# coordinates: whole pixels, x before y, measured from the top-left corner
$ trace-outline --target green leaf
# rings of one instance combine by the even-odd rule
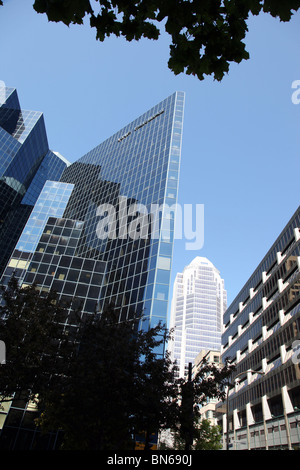
[[[93,13],[89,0],[35,0],[33,7],[38,13],[46,13],[49,21],[58,22],[62,22],[67,25],[69,25],[72,23],[83,24],[83,19],[86,13],[91,14]]]
[[[268,12],[274,17],[279,17],[281,21],[286,21],[284,22],[290,21],[293,14],[292,10],[297,11],[300,7],[300,0],[284,0],[286,1],[278,0],[265,0],[263,8],[264,12]]]
[[[219,81],[227,74],[231,63],[238,63],[249,58],[249,54],[246,50],[243,40],[248,30],[247,21],[250,15],[259,15],[262,11],[278,18],[282,21],[290,21],[294,11],[300,9],[300,0],[202,0],[194,1],[172,0],[99,0],[100,13],[94,13],[89,0],[35,0],[34,7],[37,12],[47,14],[49,21],[60,21],[68,25],[72,23],[82,24],[85,16],[90,16],[90,26],[96,29],[96,39],[103,41],[112,34],[118,37],[123,36],[127,41],[138,40],[143,37],[154,40],[158,40],[160,33],[159,28],[156,23],[164,22],[165,31],[171,36],[170,55],[167,66],[176,75],[183,73],[196,76],[202,81],[206,75],[210,75]]]

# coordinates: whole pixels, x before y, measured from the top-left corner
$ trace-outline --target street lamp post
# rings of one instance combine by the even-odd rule
[[[226,450],[229,450],[229,392],[230,388],[234,386],[234,384],[229,382],[229,379],[227,384],[226,403]],[[249,368],[246,372],[242,372],[238,374],[234,377],[234,381],[241,376],[245,375],[249,372],[258,374],[262,376],[266,374],[263,372],[255,371]]]

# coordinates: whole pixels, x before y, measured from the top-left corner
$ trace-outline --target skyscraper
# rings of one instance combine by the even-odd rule
[[[129,318],[136,313],[144,318],[139,327],[147,329],[159,323],[167,324],[168,300],[174,233],[174,213],[166,209],[176,204],[180,162],[183,118],[184,96],[183,92],[176,92],[139,117],[65,169],[59,182],[47,181],[41,192],[2,277],[2,282],[6,284],[13,271],[22,285],[36,283],[38,289],[46,291],[52,288],[58,292],[62,300],[80,302],[83,315],[99,310],[107,303],[114,304],[120,313],[120,320]],[[7,448],[18,448],[18,428],[12,438],[8,437]],[[5,425],[1,436],[11,436],[11,430]],[[70,326],[71,318],[67,311],[65,320]],[[28,430],[34,441],[35,432]]]
[[[220,411],[219,420],[223,428],[224,438],[227,434],[234,449],[299,449],[300,443],[300,385],[300,359],[299,355],[300,335],[300,305],[299,301],[300,287],[300,208],[298,208],[227,310],[224,317],[224,332],[222,338],[222,360],[229,359],[236,364],[236,370],[232,377],[232,382],[236,385],[229,391],[228,408],[228,415],[223,403],[216,408]]]
[[[169,345],[172,360],[176,360],[179,370],[179,376],[184,378],[189,361],[194,364],[194,360],[201,350],[210,350],[221,351],[221,345],[222,323],[227,301],[227,295],[224,286],[224,282],[215,266],[206,258],[200,257],[196,257],[189,265],[184,268],[183,272],[177,274],[174,284],[173,295],[171,307],[170,328],[174,329],[173,338]]]
[[[127,317],[130,311],[144,315],[144,327],[152,326],[161,321],[166,324],[167,318],[169,285],[174,233],[174,214],[163,210],[163,206],[170,206],[176,203],[180,160],[184,94],[178,91],[144,114],[65,169],[59,182],[54,184],[55,190],[55,203],[49,203],[49,189],[53,184],[47,183],[34,210],[34,216],[43,209],[43,214],[75,221],[81,226],[81,232],[76,243],[72,241],[73,249],[53,248],[54,243],[45,220],[39,224],[40,228],[44,227],[45,231],[40,239],[33,232],[34,223],[32,216],[16,247],[17,251],[11,261],[14,265],[23,252],[30,253],[39,263],[43,263],[42,256],[54,254],[97,260],[105,263],[106,277],[104,285],[99,286],[97,301],[110,302],[121,308],[123,317]],[[34,276],[30,276],[32,265],[24,274],[24,282],[34,282],[42,286],[45,280],[37,265],[34,269]],[[115,232],[105,232],[105,214],[108,210],[115,211]],[[159,230],[153,231],[153,211],[158,207],[162,209],[159,214]],[[23,241],[29,236],[35,240],[35,245],[25,247]],[[64,292],[63,285],[59,283],[54,283],[58,292]],[[66,222],[59,220],[53,221],[54,225],[65,226]],[[67,245],[66,231],[59,231]],[[52,281],[60,280],[56,269]],[[76,287],[74,283],[72,295],[76,294]],[[60,206],[60,215],[55,213]],[[60,195],[65,198],[60,201]],[[65,199],[66,192],[70,191]]]
[[[49,150],[43,114],[40,112],[21,110],[16,89],[4,87],[0,81],[0,275],[2,274],[17,241],[24,227],[43,186],[47,179],[58,180],[68,163],[62,156]]]

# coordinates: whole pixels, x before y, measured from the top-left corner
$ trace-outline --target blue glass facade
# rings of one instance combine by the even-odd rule
[[[54,248],[54,240],[50,242],[45,229],[48,216],[75,221],[82,224],[80,235],[77,239],[73,256],[83,259],[91,259],[104,262],[105,278],[97,297],[97,307],[101,310],[105,303],[112,303],[120,310],[120,319],[128,318],[133,312],[144,317],[143,328],[155,326],[158,322],[167,323],[170,277],[173,248],[175,213],[167,209],[176,205],[181,148],[183,117],[184,93],[176,92],[115,134],[74,163],[65,168],[59,183],[47,182],[39,198],[19,240],[2,282],[6,282],[13,269],[18,267],[18,259],[31,259],[35,252],[44,252],[48,254],[67,254]],[[115,210],[115,236],[99,236],[99,227],[105,218],[105,211],[101,214],[101,209],[107,206]],[[37,265],[35,277],[29,276],[30,282],[36,281],[41,287],[45,287],[43,278]],[[158,230],[154,231],[153,216],[153,208],[159,209]],[[17,273],[24,282],[29,282],[25,271]],[[76,295],[77,286],[74,280],[73,289],[68,295]],[[64,295],[64,288],[60,285],[59,292]],[[147,230],[143,232],[143,223]],[[142,212],[147,217],[141,218]],[[61,265],[57,261],[56,268]],[[48,283],[48,287],[54,287]]]
[[[59,181],[63,171],[68,164],[70,163],[66,160],[59,154],[50,150],[48,150],[32,180],[31,183],[22,200],[22,204],[32,205],[33,206],[36,202],[44,186],[45,182],[49,180],[54,181]]]
[[[158,322],[167,323],[169,289],[175,222],[175,212],[169,209],[176,206],[180,161],[183,119],[184,93],[176,92],[89,152],[76,162],[66,166],[59,181],[47,181],[43,187],[6,267],[0,282],[5,285],[14,272],[22,286],[34,283],[42,293],[54,288],[63,302],[81,308],[82,316],[101,310],[105,303],[115,304],[121,319],[130,318],[133,313],[144,317],[139,326],[146,329],[155,326]],[[10,409],[0,414],[5,422],[1,436],[0,448],[22,449],[21,436],[26,427],[25,419],[31,404],[26,404],[22,410],[23,419],[15,426],[11,417],[19,411],[13,400]],[[39,191],[38,175],[47,176],[41,167],[32,180],[23,201],[32,204]],[[36,447],[38,438],[36,430],[26,429],[27,448]],[[65,325],[72,326],[72,312],[69,308],[66,312]],[[44,448],[53,448],[55,436],[50,437]],[[106,217],[112,209],[115,218]],[[157,218],[153,217],[153,212],[160,214]]]
[[[8,263],[4,271],[1,281],[3,285],[7,284],[13,272],[22,284],[35,251],[42,253],[41,247],[38,244],[44,232],[48,234],[47,222],[50,217],[61,218],[63,214],[74,185],[47,180],[36,202]],[[56,265],[58,264],[58,257],[55,261]],[[54,250],[49,249],[50,252],[54,253]]]
[[[136,221],[135,214],[128,218],[121,217],[121,212],[129,213],[133,206],[138,210],[140,204],[150,216],[153,206],[172,205],[176,204],[180,161],[183,119],[184,93],[177,92],[154,107],[85,155],[77,162],[66,169],[60,181],[76,184],[64,215],[65,217],[76,218],[84,222],[83,232],[78,244],[78,255],[103,260],[107,263],[107,282],[101,293],[100,304],[112,303],[120,309],[122,318],[128,318],[131,312],[143,313],[145,320],[144,327],[153,326],[160,321],[166,323],[167,319],[169,287],[174,233],[174,213],[161,212],[159,233],[154,237],[140,233],[135,239],[129,235],[128,226]],[[113,205],[117,214],[115,237],[101,239],[97,230],[101,216],[97,209],[105,204]],[[165,225],[171,229],[166,232],[164,230]],[[149,227],[149,216],[145,224]]]
[[[10,256],[44,184],[49,179],[58,180],[68,163],[63,157],[49,150],[43,115],[39,112],[22,110],[19,101],[16,89],[4,87],[1,91],[0,116],[0,275],[8,261]]]
[[[47,181],[44,186],[19,240],[16,246],[16,250],[34,253],[35,250],[45,227],[49,217],[61,218],[63,214],[70,195],[73,189],[73,185],[58,182]]]

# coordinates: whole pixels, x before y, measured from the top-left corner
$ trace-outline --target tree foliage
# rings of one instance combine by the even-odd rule
[[[222,438],[221,429],[219,426],[211,424],[211,422],[207,419],[203,419],[199,422],[195,423],[194,430],[194,434],[193,441],[190,447],[191,450],[220,450],[222,447]],[[186,449],[186,442],[178,432],[174,437],[174,444],[173,448],[177,450],[182,450]],[[162,449],[167,448],[163,442],[162,444]]]
[[[38,423],[42,430],[63,429],[64,433],[63,449],[100,450],[124,450],[134,448],[134,436],[143,431],[146,435],[146,440],[161,427],[170,426],[175,415],[173,402],[175,398],[176,389],[173,382],[173,369],[169,360],[155,353],[159,345],[166,340],[165,329],[159,325],[146,331],[137,330],[135,320],[118,322],[118,313],[112,306],[108,306],[100,316],[97,315],[83,326],[80,337],[80,345],[76,355],[72,358],[64,386],[60,389],[51,390],[45,394],[40,402],[42,413]]]
[[[0,325],[0,339],[6,344],[6,363],[0,367],[0,390],[1,402],[10,401],[14,393],[21,392],[26,392],[29,399],[33,400],[36,396],[59,382],[65,371],[69,359],[73,353],[76,342],[74,338],[67,334],[67,330],[62,327],[62,320],[65,315],[65,307],[60,304],[54,290],[41,296],[35,285],[21,289],[16,278],[12,277],[7,287],[1,286]]]
[[[81,318],[81,312],[72,311],[71,305],[62,304],[55,292],[41,293],[34,285],[24,288],[20,287],[14,276],[6,287],[2,287],[0,311],[0,338],[7,346],[6,363],[0,366],[0,394],[2,401],[11,400],[15,393],[36,401],[39,417],[35,422],[42,432],[62,430],[64,435],[62,448],[77,450],[124,450],[133,448],[136,435],[143,433],[146,437],[145,448],[149,447],[150,435],[164,429],[173,429],[190,449],[198,432],[199,405],[205,403],[208,398],[224,398],[224,382],[231,372],[230,367],[219,368],[204,361],[198,374],[190,381],[175,378],[176,364],[172,363],[168,355],[162,353],[161,348],[170,338],[170,333],[160,324],[153,328],[142,330],[140,320],[133,316],[130,320],[119,322],[119,312],[112,306],[108,306],[100,313]],[[72,325],[68,326],[68,318],[72,318]]]
[[[219,426],[213,425],[206,418],[200,422],[196,428],[196,435],[195,442],[193,448],[196,450],[220,450],[222,447],[222,442],[221,444],[222,436],[221,431]]]
[[[181,401],[181,405],[179,411],[179,417],[175,432],[179,441],[185,442],[185,450],[192,449],[195,439],[199,439],[199,429],[200,407],[205,404],[210,399],[215,399],[224,400],[226,392],[226,386],[229,378],[236,366],[226,362],[221,368],[218,364],[210,363],[204,357],[201,366],[195,376],[189,380],[180,379]]]
[[[95,0],[91,2],[87,0],[35,0],[34,9],[39,13],[46,13],[49,21],[62,22],[67,25],[74,24],[82,24],[85,17],[89,18],[90,26],[96,30],[96,38],[101,41],[111,35],[122,37],[129,41],[145,38],[157,40],[163,27],[171,38],[170,51],[168,66],[176,75],[181,73],[192,74],[203,80],[206,75],[212,75],[215,79],[220,81],[229,70],[230,63],[238,63],[249,58],[249,54],[246,50],[244,40],[248,30],[247,21],[250,15],[258,15],[262,12],[266,13],[285,22],[290,20],[294,12],[300,8],[300,0],[176,0]]]
[[[40,416],[35,423],[42,432],[63,430],[63,449],[128,449],[133,447],[135,434],[141,431],[146,433],[147,438],[161,427],[172,425],[176,415],[176,386],[174,382],[174,369],[169,358],[157,354],[157,350],[169,338],[165,328],[159,325],[146,331],[138,331],[136,318],[118,323],[119,311],[108,305],[101,314],[90,315],[88,319],[80,320],[80,312],[72,311],[70,305],[66,305],[59,300],[55,292],[42,293],[34,285],[24,288],[20,287],[16,278],[12,277],[7,287],[1,287],[0,326],[0,339],[6,344],[6,363],[0,366],[0,391],[1,401],[11,401],[13,397],[20,394],[35,402]],[[68,320],[71,312],[72,326],[68,327]]]

